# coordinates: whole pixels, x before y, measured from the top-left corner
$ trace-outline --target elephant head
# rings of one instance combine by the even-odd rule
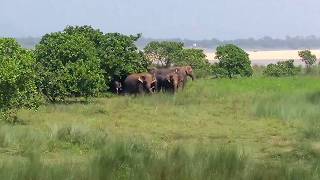
[[[171,73],[169,74],[168,74],[166,79],[167,81],[168,87],[167,85],[167,90],[170,90],[174,92],[174,93],[178,91],[180,81],[182,80],[180,79],[178,74],[176,73]]]
[[[185,71],[186,75],[187,75],[192,78],[193,81],[194,79],[193,70],[191,66],[185,66],[180,68],[184,69],[182,70]]]
[[[118,81],[114,81],[113,83],[114,89],[117,94],[120,94],[122,91],[122,83]]]
[[[144,90],[149,93],[153,93],[155,90],[157,85],[156,82],[157,82],[155,76],[153,74],[149,74],[150,73],[146,74],[140,74],[139,78],[138,76],[138,81],[141,83]]]

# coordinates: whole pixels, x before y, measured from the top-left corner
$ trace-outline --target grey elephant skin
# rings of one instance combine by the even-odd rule
[[[137,95],[138,94],[153,93],[154,88],[155,88],[157,83],[156,79],[154,75],[149,73],[139,73],[135,74],[132,74],[127,77],[124,81],[123,86],[124,84],[124,93],[127,94],[133,94]]]

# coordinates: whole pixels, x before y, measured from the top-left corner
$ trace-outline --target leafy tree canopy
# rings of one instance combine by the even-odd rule
[[[175,59],[179,53],[183,50],[183,43],[178,42],[164,41],[161,42],[155,41],[148,43],[147,45],[144,49],[144,51],[148,59],[154,63],[160,65],[164,67],[169,67],[174,63]]]
[[[312,54],[310,50],[303,50],[305,51],[300,51],[298,52],[299,56],[303,59],[302,60],[306,65],[308,67],[312,66],[314,63],[315,65],[315,63],[317,59],[316,55]]]
[[[253,72],[253,70],[251,66],[251,60],[250,62],[249,56],[245,51],[240,48],[236,46],[231,44],[226,44],[228,45],[224,45],[217,47],[216,52],[216,59],[220,60],[219,61],[218,64],[218,68],[222,68],[223,70],[224,71],[220,70],[219,72],[225,72],[227,77],[232,78],[238,76],[245,77],[252,76]]]
[[[86,36],[80,33],[70,33],[69,28],[64,31],[47,34],[41,39],[40,43],[36,46],[35,55],[37,62],[37,71],[38,69],[40,79],[39,88],[48,99],[52,101],[56,101],[63,100],[67,97],[75,97],[86,96],[84,97],[94,96],[104,89],[105,83],[100,67],[100,61],[97,55],[94,43]]]
[[[0,111],[2,115],[7,115],[8,111],[14,111],[20,108],[35,108],[39,106],[40,100],[40,96],[37,90],[36,85],[36,78],[37,80],[36,72],[34,68],[35,60],[34,60],[32,52],[22,48],[14,39],[10,38],[0,38]]]

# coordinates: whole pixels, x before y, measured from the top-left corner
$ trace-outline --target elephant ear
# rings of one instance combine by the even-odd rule
[[[171,83],[171,74],[169,74],[166,76],[166,80],[170,83]]]
[[[187,66],[186,68],[188,73],[192,73],[192,71],[193,71],[191,66]]]
[[[141,76],[138,78],[138,82],[139,80],[142,84],[146,79],[146,77],[145,76]]]

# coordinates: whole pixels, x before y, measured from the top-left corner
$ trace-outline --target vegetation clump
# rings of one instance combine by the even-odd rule
[[[294,60],[290,60],[286,61],[281,61],[276,63],[278,64],[271,64],[267,65],[266,69],[263,72],[264,75],[267,76],[277,77],[290,76],[294,76],[298,74],[301,70],[301,68],[294,65]]]
[[[232,44],[226,44],[228,45],[224,45],[217,47],[216,52],[216,57],[214,57],[220,61],[217,63],[215,68],[219,68],[213,71],[214,76],[216,72],[218,74],[215,76],[222,77],[226,77],[230,78],[239,77],[248,77],[252,76],[253,72],[253,70],[251,66],[251,62],[249,58],[249,56],[245,51],[238,47]]]
[[[37,108],[40,104],[40,98],[39,94],[37,90],[36,83],[37,76],[34,67],[35,62],[32,51],[27,50],[21,47],[17,42],[17,41],[11,38],[1,38],[0,41],[0,112],[1,116],[0,119],[12,120],[15,118],[16,110],[22,108]]]

